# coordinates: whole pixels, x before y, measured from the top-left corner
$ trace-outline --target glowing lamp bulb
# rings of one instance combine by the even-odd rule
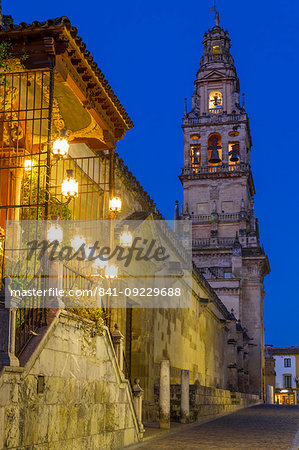
[[[67,170],[67,178],[64,179],[62,183],[62,195],[65,197],[70,198],[74,198],[78,196],[78,181],[76,181],[73,177],[73,170]]]
[[[81,235],[76,235],[71,241],[71,245],[75,251],[78,251],[82,245],[86,245],[86,241],[84,237]]]
[[[122,209],[121,208],[122,203],[120,198],[115,196],[116,197],[111,198],[109,202],[109,207],[110,211],[114,212],[118,212]]]
[[[48,228],[47,233],[47,238],[49,241],[53,241],[57,240],[60,244],[62,242],[63,238],[63,231],[59,225],[57,224],[53,224]]]
[[[118,274],[118,268],[113,264],[109,265],[107,265],[105,269],[105,277],[108,279],[112,279],[117,278]]]
[[[131,233],[128,229],[128,225],[125,225],[124,229],[120,235],[120,243],[122,247],[131,247],[132,245],[133,238]]]
[[[34,165],[32,160],[28,159],[27,158],[24,162],[24,170],[27,171],[31,171],[32,167],[33,169],[33,165]]]
[[[54,141],[52,147],[52,151],[53,155],[59,158],[65,158],[68,154],[69,148],[69,144],[66,138],[67,129],[63,129],[59,138]]]

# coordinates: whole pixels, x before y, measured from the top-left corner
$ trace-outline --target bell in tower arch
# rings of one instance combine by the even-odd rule
[[[208,162],[212,164],[217,164],[221,162],[221,160],[219,154],[219,150],[221,149],[221,145],[219,145],[219,140],[218,136],[215,135],[210,137],[210,146],[207,148],[212,151],[211,152],[210,158]]]
[[[230,161],[233,162],[238,162],[239,160],[239,146],[238,144],[234,144],[233,146],[232,144],[232,149],[229,153],[231,156]]]

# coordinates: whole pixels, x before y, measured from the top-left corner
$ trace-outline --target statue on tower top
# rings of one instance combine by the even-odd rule
[[[209,12],[215,12],[215,26],[218,26],[219,28],[219,13],[216,9],[216,0],[214,0],[214,6],[212,6],[209,10]]]

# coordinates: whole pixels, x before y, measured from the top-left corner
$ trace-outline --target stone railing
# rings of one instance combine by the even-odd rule
[[[223,113],[223,109],[221,108],[210,108],[209,111],[210,114],[221,114]]]
[[[224,111],[220,110],[216,110],[221,112],[221,114],[215,114],[215,110],[211,109],[208,114],[204,114],[198,117],[185,117],[183,120],[183,125],[187,126],[198,125],[202,125],[216,122],[219,123],[233,123],[247,120],[247,114],[245,113],[228,114]]]
[[[240,164],[228,165],[211,166],[191,167],[186,167],[182,168],[181,176],[182,175],[205,174],[216,173],[240,172],[244,172],[250,170],[250,165],[246,163],[238,163]]]
[[[220,247],[230,248],[233,246],[235,239],[233,238],[219,238],[215,237],[217,238],[203,238],[193,239],[192,242],[192,247],[195,248],[199,248],[219,246]]]
[[[230,222],[239,221],[241,217],[240,211],[236,213],[219,213],[218,216],[218,220],[221,222]],[[210,222],[211,220],[211,215],[209,214],[200,214],[198,215],[192,215],[192,222],[195,223],[206,222]]]
[[[206,57],[208,61],[208,62],[217,61],[223,61],[223,54],[217,53],[219,54],[215,54],[207,55],[207,57]]]

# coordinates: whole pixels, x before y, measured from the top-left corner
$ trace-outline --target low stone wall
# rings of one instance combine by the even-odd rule
[[[91,448],[104,449],[120,449],[127,445],[138,442],[141,436],[135,414],[130,387],[119,368],[107,329],[104,328],[102,336],[96,334],[91,322],[79,320],[73,315],[61,311],[49,328],[24,368],[4,367],[0,375],[0,448],[13,448],[62,449],[67,450]]]
[[[198,383],[196,383],[190,386],[190,421],[192,422],[200,420],[204,417],[211,417],[227,413],[259,403],[260,401],[259,396],[219,389],[211,387],[202,386]],[[171,420],[176,421],[180,420],[181,385],[171,385]]]

